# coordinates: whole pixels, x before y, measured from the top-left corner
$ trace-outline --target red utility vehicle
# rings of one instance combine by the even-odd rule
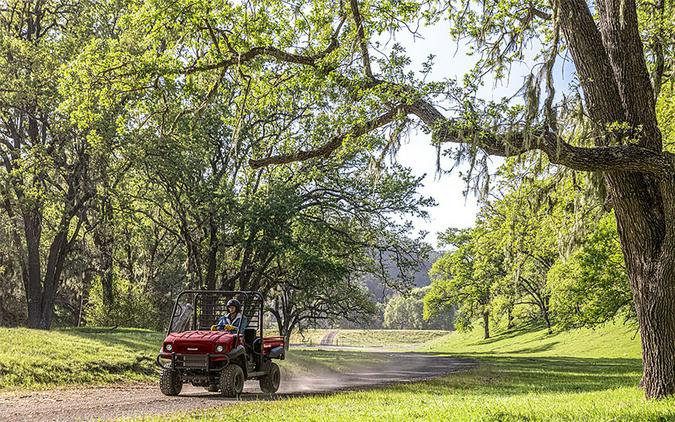
[[[254,379],[258,380],[263,393],[276,393],[280,384],[280,371],[273,359],[285,359],[284,338],[279,336],[263,337],[263,311],[264,297],[257,291],[243,291],[188,290],[180,293],[174,306],[171,322],[156,363],[162,368],[160,378],[160,388],[163,394],[174,397],[180,393],[183,383],[189,382],[193,385],[203,387],[212,392],[220,391],[223,396],[236,397],[242,392],[245,380]],[[227,314],[226,303],[233,298],[240,301],[243,318],[239,320],[239,326],[230,331],[211,331],[212,326],[223,316]]]

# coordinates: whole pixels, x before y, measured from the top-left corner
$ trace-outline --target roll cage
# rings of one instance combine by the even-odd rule
[[[176,299],[173,309],[171,321],[167,329],[167,336],[173,332],[197,330],[209,330],[223,315],[227,314],[227,302],[231,299],[237,299],[241,304],[241,315],[247,319],[247,327],[241,327],[243,318],[239,319],[236,334],[243,333],[246,328],[252,328],[256,329],[259,337],[263,338],[263,314],[264,298],[259,292],[253,291],[198,290],[187,290],[181,292]]]

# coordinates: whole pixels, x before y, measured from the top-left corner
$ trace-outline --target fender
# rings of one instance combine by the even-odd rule
[[[234,348],[229,352],[226,355],[230,362],[235,361],[246,353],[246,348],[242,345],[238,345],[238,346]]]
[[[271,349],[269,354],[268,357],[272,359],[278,358],[279,359],[284,360],[285,356],[285,350],[283,346],[278,346]]]

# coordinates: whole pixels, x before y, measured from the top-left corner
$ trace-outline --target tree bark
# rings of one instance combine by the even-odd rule
[[[206,278],[206,289],[213,290],[216,288],[216,274],[217,266],[218,244],[218,232],[212,213],[209,217],[209,243],[208,256],[207,260],[208,264]]]
[[[483,311],[482,316],[483,320],[484,332],[484,339],[488,339],[490,338],[489,321],[489,312],[485,311]]]
[[[98,271],[100,278],[103,294],[103,302],[106,307],[111,307],[114,303],[113,256],[114,252],[113,217],[113,208],[112,203],[107,193],[101,198],[100,215],[100,220],[93,231],[93,240],[99,252],[98,263]]]
[[[289,350],[290,345],[290,341],[292,333],[294,330],[294,325],[291,325],[285,329],[283,334],[284,338],[284,346],[285,350]]]
[[[63,265],[67,251],[67,232],[61,230],[55,237],[51,245],[44,276],[42,296],[42,307],[39,328],[47,330],[51,328],[55,299],[59,282],[63,269]]]
[[[549,334],[553,334],[552,327],[549,311],[547,306],[542,309],[542,311],[543,317],[545,321],[547,328],[547,333]]]
[[[635,175],[632,177],[624,176],[620,178],[608,176],[608,184],[611,188],[619,235],[629,277],[637,317],[640,329],[643,361],[643,378],[641,384],[644,388],[647,397],[658,398],[675,394],[675,250],[672,245],[672,236],[667,236],[664,221],[664,210],[657,205],[663,204],[658,187],[648,179]],[[624,195],[626,185],[637,189],[630,195]],[[666,196],[674,195],[672,184]],[[626,184],[620,185],[621,180]]]
[[[42,296],[41,273],[40,247],[41,235],[41,220],[39,212],[29,210],[23,212],[24,232],[27,250],[26,274],[22,274],[25,284],[25,291],[28,308],[28,328],[40,328],[40,323],[42,311]]]
[[[658,180],[650,174],[624,171],[613,171],[604,173],[604,180],[615,212],[619,235],[633,294],[641,335],[644,370],[642,384],[648,398],[659,398],[675,394],[675,219],[675,180],[671,174],[662,174]],[[628,123],[630,138],[636,138],[640,146],[657,153],[661,153],[661,135],[656,123],[653,95],[639,35],[636,8],[634,0],[601,0],[597,2],[600,25],[599,31],[584,0],[561,0],[561,23],[579,74],[591,118],[603,126],[624,122]],[[612,139],[605,136],[605,144]],[[625,133],[618,141],[624,142]]]
[[[61,224],[61,228],[52,241],[50,247],[44,274],[42,274],[39,254],[40,246],[40,219],[31,218],[26,223],[26,239],[28,255],[27,275],[23,277],[28,283],[26,294],[28,305],[28,324],[29,328],[43,329],[47,330],[51,328],[55,300],[59,282],[63,269],[65,258],[70,249],[70,245],[67,237],[70,218],[64,215]],[[74,236],[77,236],[77,231]]]
[[[507,330],[509,330],[513,328],[514,327],[513,312],[511,307],[509,307],[507,311]]]
[[[640,328],[643,364],[643,376],[641,384],[645,390],[647,397],[659,398],[675,394],[675,264],[675,257],[671,256],[662,261],[639,269],[631,274],[631,283],[634,295],[635,306]]]

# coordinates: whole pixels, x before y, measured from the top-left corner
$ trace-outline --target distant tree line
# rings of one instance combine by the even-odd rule
[[[490,337],[492,328],[508,329],[534,322],[542,323],[551,334],[555,324],[558,328],[590,327],[616,319],[635,322],[635,314],[625,265],[612,212],[606,208],[604,194],[594,178],[558,169],[548,169],[535,176],[531,175],[531,162],[511,160],[501,167],[497,184],[500,191],[484,201],[474,227],[470,229],[449,229],[440,236],[448,251],[434,263],[431,272],[432,284],[424,299],[426,317],[438,315],[449,304],[457,304],[456,326],[460,330],[470,329],[478,321],[482,325],[485,339]]]
[[[417,288],[411,290],[405,294],[400,294],[394,295],[387,303],[383,315],[383,328],[392,329],[435,330],[454,330],[454,304],[450,303],[445,303],[433,316],[425,318],[424,311],[424,298],[431,288],[429,285],[425,287]]]

